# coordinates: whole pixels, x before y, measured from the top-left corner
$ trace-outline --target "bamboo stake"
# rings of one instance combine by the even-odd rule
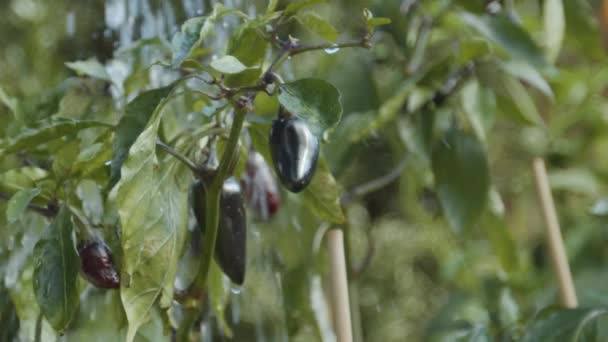
[[[573,281],[567,257],[554,203],[549,184],[545,164],[542,158],[535,158],[533,162],[533,167],[537,191],[542,208],[543,216],[547,227],[546,235],[551,261],[558,281],[559,289],[560,302],[563,307],[569,308],[573,308],[577,307],[577,298]]]
[[[351,318],[350,313],[348,287],[347,275],[344,248],[344,239],[342,230],[333,228],[327,232],[329,257],[330,261],[330,272],[332,303],[332,313],[338,342],[352,342]]]

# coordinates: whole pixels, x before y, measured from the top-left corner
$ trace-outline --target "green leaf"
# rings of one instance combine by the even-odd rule
[[[212,260],[209,272],[208,290],[212,306],[218,321],[218,323],[225,337],[230,339],[233,337],[233,333],[225,318],[225,307],[230,291],[224,287],[223,277],[223,273],[214,260]]]
[[[537,125],[542,125],[543,122],[542,118],[538,112],[535,102],[525,87],[516,79],[508,75],[504,74],[501,78],[502,85],[508,96],[516,107],[518,113],[523,121]]]
[[[436,188],[444,214],[449,224],[457,231],[462,231],[472,226],[480,216],[487,202],[489,187],[489,168],[484,149],[478,140],[457,129],[451,129],[441,141],[437,142],[432,151],[432,168],[435,179]]]
[[[597,178],[593,172],[587,168],[581,167],[576,168],[572,168],[553,170],[549,171],[549,182],[553,190],[561,190],[588,196],[597,196],[599,191],[600,191],[602,182]]]
[[[20,151],[35,149],[40,145],[61,137],[72,134],[84,129],[94,127],[113,127],[112,125],[98,121],[88,120],[78,120],[62,118],[51,118],[51,119],[39,122],[36,126],[26,129],[15,137],[0,141],[0,155]]]
[[[32,189],[24,189],[19,191],[11,197],[7,205],[6,213],[7,217],[7,221],[10,223],[16,222],[21,216],[34,197],[36,197],[40,192],[40,190],[36,188]]]
[[[247,69],[247,66],[243,65],[238,59],[233,56],[229,55],[222,57],[211,62],[210,65],[211,67],[219,72],[227,74],[236,74],[241,72]]]
[[[180,32],[177,32],[172,39],[172,52],[173,50],[172,65],[177,68],[181,63],[189,57],[194,47],[198,45],[210,34],[214,27],[214,23],[207,23],[208,17],[196,17],[187,20],[182,24]]]
[[[266,14],[269,14],[275,11],[277,6],[279,2],[279,0],[269,0],[268,5],[266,10]]]
[[[556,60],[560,52],[565,33],[566,25],[565,21],[564,6],[562,0],[545,0],[543,9],[544,29],[544,43],[547,59],[552,62]]]
[[[3,103],[13,114],[16,119],[20,118],[19,117],[18,112],[18,107],[19,103],[17,99],[8,95],[0,86],[0,103]]]
[[[88,176],[105,165],[105,163],[112,159],[112,143],[111,139],[106,139],[101,143],[96,143],[86,147],[81,150],[72,167],[73,173],[83,178]]]
[[[460,15],[468,25],[474,28],[484,36],[503,48],[509,54],[515,58],[520,59],[542,69],[548,67],[542,51],[523,28],[517,25],[508,18],[504,16],[493,16],[487,15],[479,16],[464,12]]]
[[[97,59],[93,58],[84,61],[66,62],[65,65],[69,68],[75,71],[79,74],[107,81],[111,81],[111,77],[106,70],[104,65],[102,65]]]
[[[47,236],[38,242],[34,249],[34,264],[33,285],[37,301],[42,314],[59,333],[63,332],[68,326],[78,308],[79,302],[79,295],[77,287],[77,280],[79,269],[79,258],[75,248],[73,237],[73,227],[69,210],[63,205],[57,216],[47,229]]]
[[[494,92],[488,88],[481,87],[477,81],[473,81],[467,83],[463,88],[461,92],[461,103],[468,120],[475,134],[480,141],[485,143],[486,139],[486,132],[490,127],[496,111],[496,100]]]
[[[54,159],[52,165],[52,169],[56,179],[63,180],[70,177],[74,163],[79,153],[80,149],[80,145],[77,140],[73,140],[63,146],[57,151]]]
[[[267,54],[269,43],[259,34],[259,30],[248,26],[243,26],[241,30],[237,31],[231,38],[229,43],[228,54],[235,57],[244,65],[249,68],[237,75],[228,75],[225,80],[227,86],[234,87],[252,85],[257,81],[262,71],[261,67]]]
[[[182,26],[180,31],[175,34],[171,42],[173,54],[172,65],[177,68],[185,60],[189,58],[194,48],[201,44],[208,36],[213,33],[217,20],[226,15],[231,14],[235,14],[243,18],[247,19],[247,15],[235,9],[228,9],[218,2],[215,6],[211,15],[204,17],[197,17],[187,20]]]
[[[504,219],[493,213],[486,213],[481,221],[480,225],[487,237],[497,258],[505,271],[510,272],[516,271],[519,265],[519,257],[518,257],[515,243],[504,221]]]
[[[340,202],[342,192],[330,171],[324,158],[320,158],[313,178],[311,182],[301,194],[302,199],[305,205],[316,215],[321,219],[337,224],[341,224],[345,222],[345,217]]]
[[[543,310],[530,324],[522,340],[524,342],[532,342],[541,341],[545,342],[582,341],[597,341],[593,336],[590,340],[589,330],[594,330],[594,326],[598,318],[608,314],[608,308],[600,307],[595,308],[560,309],[552,308]]]
[[[36,187],[36,182],[49,176],[49,172],[43,169],[34,167],[21,167],[23,168],[12,169],[0,174],[0,191],[15,192],[20,190],[32,188]]]
[[[121,167],[128,154],[130,148],[140,134],[146,126],[155,109],[161,101],[164,98],[169,94],[173,87],[173,85],[144,92],[139,95],[126,106],[124,115],[117,125],[112,150],[113,155],[112,159],[110,181],[109,188],[115,185],[121,177]]]
[[[329,2],[329,0],[298,0],[291,3],[286,7],[284,11],[285,15],[289,15],[294,14],[300,10],[309,7],[316,5],[316,4],[325,3]]]
[[[555,98],[553,92],[550,86],[543,76],[533,67],[529,64],[525,62],[511,60],[513,61],[499,62],[498,65],[502,70],[515,77],[527,83],[540,91],[549,98],[551,99]]]
[[[375,132],[376,132],[395,119],[402,109],[409,96],[414,89],[418,78],[410,78],[402,83],[400,87],[391,98],[385,101],[379,109],[377,115],[366,125],[364,129],[356,132],[350,140],[354,143],[358,142],[368,137]]]
[[[336,29],[329,23],[324,19],[314,13],[305,13],[297,16],[298,19],[302,24],[306,28],[313,33],[319,36],[329,42],[333,42],[338,38],[338,33]]]
[[[188,191],[188,183],[192,177],[188,169],[175,159],[169,157],[159,163],[156,157],[156,141],[165,100],[158,105],[147,127],[136,139],[121,169],[122,177],[110,195],[114,196],[122,228],[121,244],[123,251],[123,280],[121,286],[121,297],[129,324],[127,336],[127,342],[132,342],[139,328],[148,320],[156,302],[160,300],[160,307],[167,308],[173,300],[173,289],[177,266],[187,227],[188,215],[187,195]]]
[[[365,8],[363,11],[363,15],[366,21],[368,32],[373,32],[374,28],[378,26],[386,25],[391,23],[391,19],[382,17],[376,18],[374,18],[373,14],[369,9]]]
[[[392,22],[390,18],[382,17],[378,17],[376,18],[372,18],[367,20],[367,23],[368,27],[373,28],[380,26],[391,24],[391,22]]]
[[[439,331],[434,331],[428,341],[431,342],[488,342],[493,341],[488,334],[487,328],[483,325],[477,324],[474,325],[466,322],[454,322],[452,325],[445,327]]]
[[[325,130],[331,129],[338,124],[341,118],[342,112],[341,96],[338,90],[332,85],[321,79],[307,78],[284,84],[280,86],[279,102],[287,111],[299,117],[307,122],[310,127],[312,132],[318,136],[322,136]]]

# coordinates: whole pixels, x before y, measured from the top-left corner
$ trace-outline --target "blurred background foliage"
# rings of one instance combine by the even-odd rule
[[[337,0],[313,8],[340,31],[340,40],[359,36],[361,8],[369,8],[376,16],[389,17],[393,24],[381,28],[374,37],[372,50],[348,49],[315,52],[294,57],[279,70],[284,78],[316,77],[328,80],[342,92],[343,120],[322,150],[349,200],[345,202],[355,336],[357,341],[456,341],[520,340],[538,311],[558,301],[544,239],[544,227],[533,184],[531,161],[534,156],[545,156],[581,307],[608,306],[607,237],[608,198],[604,198],[608,181],[608,70],[606,66],[600,1],[574,0],[563,1]],[[170,39],[185,19],[208,13],[216,0],[92,0],[70,1],[5,0],[0,2],[0,96],[1,136],[13,137],[20,129],[52,114],[117,122],[116,109],[142,90],[168,84],[176,74],[150,64],[169,58]],[[278,217],[267,223],[253,223],[249,233],[249,273],[244,287],[227,292],[226,320],[235,340],[333,341],[323,294],[327,260],[319,241],[328,227],[299,206],[297,196],[284,193],[285,202]],[[16,333],[23,341],[32,338],[38,310],[31,289],[31,251],[46,222],[36,214],[28,213],[15,222],[0,218],[0,273],[3,277],[0,300],[0,340],[7,340]],[[464,196],[460,200],[481,218],[453,230],[438,194],[433,166],[437,164],[430,142],[455,125],[478,140],[489,164],[490,199]],[[113,340],[108,334],[123,334],[126,326],[118,294],[94,289],[82,281],[81,314],[63,340]],[[19,189],[6,188],[13,170],[34,165],[56,169],[55,162],[35,153],[15,153],[1,158],[2,190],[11,193]],[[85,214],[103,226],[104,208],[94,173],[90,182],[77,184]],[[224,52],[236,23],[227,17],[219,24],[213,42],[199,51],[203,59]],[[80,76],[64,63],[94,59],[103,64],[111,83]],[[217,327],[218,313],[210,310],[200,329],[206,338],[227,336],[226,330]],[[266,1],[227,0],[222,3],[254,15],[265,9]],[[140,335],[141,339],[162,340],[163,321],[157,316]],[[256,102],[256,114],[264,118],[276,114],[276,103],[260,100]],[[294,23],[284,29],[304,41],[319,39]],[[196,113],[202,104],[185,102],[172,110]],[[506,22],[507,31],[492,31],[491,18]],[[96,134],[78,135],[83,144],[95,142]],[[54,333],[46,324],[42,337],[51,339]],[[168,123],[164,133],[171,137],[177,130]],[[110,244],[116,249],[116,238],[103,231]],[[433,130],[425,130],[429,116],[434,120]]]

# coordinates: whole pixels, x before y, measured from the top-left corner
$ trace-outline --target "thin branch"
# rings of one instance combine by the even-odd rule
[[[57,210],[51,206],[47,206],[47,207],[37,205],[30,203],[27,206],[28,209],[39,214],[48,218],[51,218],[56,216],[57,214]],[[0,198],[4,199],[4,200],[8,201],[10,200],[12,196],[2,192],[0,192]]]
[[[201,171],[200,170],[197,165],[185,156],[182,154],[178,152],[171,147],[165,144],[159,139],[157,139],[156,145],[183,163],[195,173],[197,174]]]
[[[375,247],[373,238],[371,233],[371,229],[366,230],[367,242],[367,248],[366,253],[361,263],[357,266],[352,266],[352,269],[349,270],[351,275],[351,279],[356,279],[367,269],[371,262],[372,258],[375,253]]]
[[[352,202],[355,198],[363,196],[367,194],[378,190],[388,185],[398,178],[401,174],[405,167],[407,163],[406,159],[404,159],[394,167],[386,174],[380,177],[358,186],[354,188],[343,196],[341,201],[343,205],[347,205]]]
[[[370,48],[371,46],[369,39],[365,38],[337,43],[327,43],[307,45],[298,45],[289,49],[289,55],[292,56],[309,51],[317,50],[336,49],[340,49],[342,48],[353,47]]]
[[[475,62],[469,62],[448,77],[445,82],[439,90],[437,90],[432,99],[431,99],[422,105],[421,108],[428,110],[434,107],[435,108],[442,106],[448,98],[458,90],[473,73],[475,68]]]

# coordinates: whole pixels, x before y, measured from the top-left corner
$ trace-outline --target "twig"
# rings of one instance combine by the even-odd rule
[[[371,228],[366,231],[367,239],[367,247],[366,254],[361,262],[358,267],[353,266],[350,270],[350,275],[352,279],[357,279],[367,268],[370,264],[373,256],[375,252],[375,248],[374,243],[371,232]]]
[[[366,37],[364,38],[336,43],[327,43],[307,45],[297,45],[289,49],[289,55],[293,56],[304,52],[316,50],[335,49],[347,48],[348,47],[353,47],[370,48],[371,44],[368,38]]]
[[[57,214],[57,210],[54,206],[50,205],[46,207],[37,205],[30,203],[27,206],[28,209],[41,215],[48,218],[52,218],[56,216]],[[8,201],[10,200],[12,196],[2,192],[0,192],[0,198],[1,198]]]
[[[443,105],[449,96],[453,94],[463,85],[470,75],[472,75],[475,68],[475,62],[469,62],[448,77],[445,82],[439,90],[437,90],[432,99],[423,104],[422,109],[427,111],[433,107],[437,108]]]
[[[330,273],[332,300],[332,310],[337,338],[338,342],[352,342],[352,330],[349,297],[349,292],[344,250],[344,239],[342,230],[338,229],[332,229],[327,233],[328,243],[328,249],[330,264]]]
[[[355,198],[363,196],[367,194],[378,190],[386,186],[391,183],[398,178],[401,174],[407,163],[405,158],[400,163],[396,165],[393,169],[386,174],[380,177],[358,186],[354,188],[349,192],[344,195],[341,200],[343,205],[347,205],[352,202]]]
[[[554,203],[549,184],[545,164],[542,158],[535,158],[533,161],[533,168],[536,186],[547,230],[546,235],[551,261],[558,281],[560,300],[561,305],[567,308],[573,308],[577,307],[577,298],[573,281],[567,257]]]
[[[159,139],[157,139],[156,145],[183,163],[189,168],[197,175],[200,171],[199,167],[193,162],[185,156],[175,150],[171,147],[165,144]]]

